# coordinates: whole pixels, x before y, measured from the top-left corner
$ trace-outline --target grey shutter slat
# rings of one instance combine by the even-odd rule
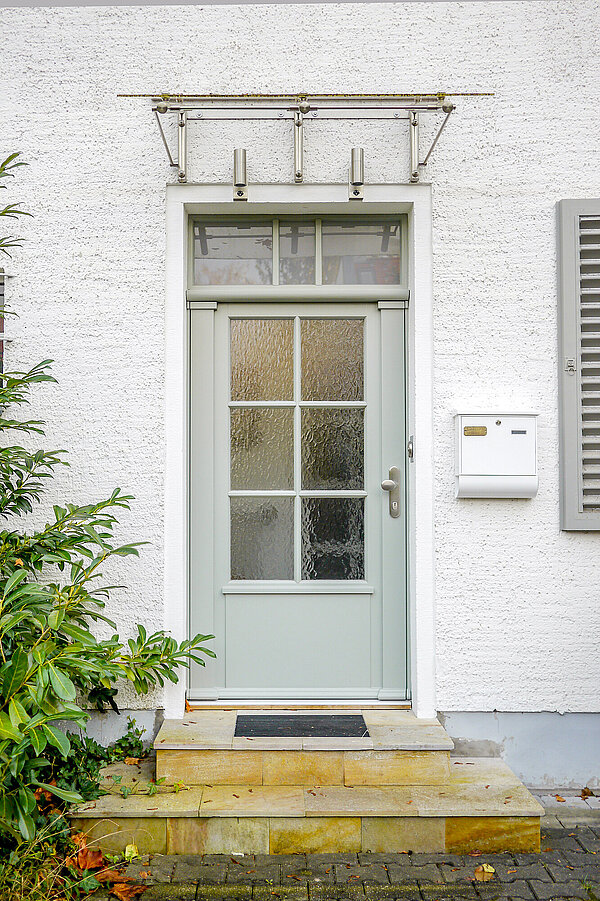
[[[565,530],[600,530],[600,200],[563,200],[558,203],[560,335],[559,345],[561,528]]]

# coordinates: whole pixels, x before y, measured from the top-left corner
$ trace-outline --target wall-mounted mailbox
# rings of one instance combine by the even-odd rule
[[[536,495],[538,488],[536,414],[512,413],[494,413],[476,414],[456,414],[456,497],[505,498],[530,498]]]

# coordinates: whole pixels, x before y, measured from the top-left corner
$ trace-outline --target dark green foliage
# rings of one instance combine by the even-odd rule
[[[129,681],[140,695],[177,678],[177,669],[192,660],[204,666],[204,655],[215,656],[203,643],[214,636],[201,634],[181,644],[161,630],[150,635],[138,624],[136,636],[123,643],[116,632],[116,625],[103,612],[109,593],[117,587],[102,583],[101,567],[112,557],[138,556],[138,543],[116,544],[113,535],[120,511],[129,509],[131,498],[116,488],[109,498],[85,505],[53,505],[46,525],[26,531],[22,524],[48,488],[55,468],[66,464],[63,451],[32,449],[31,444],[44,433],[41,420],[15,418],[14,410],[28,404],[31,390],[54,380],[49,371],[50,361],[44,361],[27,372],[0,373],[0,495],[0,518],[7,526],[0,530],[0,847],[33,840],[42,819],[37,803],[42,789],[66,804],[81,800],[83,790],[92,774],[81,772],[74,781],[60,771],[59,760],[68,768],[73,741],[60,725],[66,721],[83,727],[89,716],[88,705],[116,707],[114,698],[119,680]],[[102,621],[114,634],[100,641],[89,627]],[[20,164],[13,155],[0,164],[0,179]],[[0,211],[0,215],[11,216],[19,213],[14,204]],[[0,239],[0,252],[15,244],[15,239]],[[16,434],[25,439],[26,447],[11,440]]]

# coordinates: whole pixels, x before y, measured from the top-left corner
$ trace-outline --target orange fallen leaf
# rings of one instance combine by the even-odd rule
[[[111,893],[115,895],[120,901],[129,901],[137,895],[146,891],[150,887],[146,886],[136,885],[131,885],[124,883],[114,883],[111,888]]]
[[[587,786],[582,789],[581,794],[581,798],[585,800],[586,798],[594,796],[592,791],[591,791]]]
[[[77,864],[80,869],[85,870],[100,868],[104,865],[104,859],[101,850],[84,847],[78,852],[77,859]]]
[[[514,873],[518,871],[515,869],[510,869],[506,871],[508,872],[506,873]]]
[[[565,798],[557,794],[555,797],[558,802],[565,802]]]
[[[475,868],[474,874],[477,881],[487,882],[493,879],[496,871],[491,865],[485,863]]]
[[[141,758],[135,757],[127,757],[124,759],[124,763],[128,765],[139,765],[140,759]]]
[[[100,882],[118,882],[116,883],[132,882],[131,878],[126,876],[122,873],[113,869],[104,869],[99,872],[94,874],[94,878]]]

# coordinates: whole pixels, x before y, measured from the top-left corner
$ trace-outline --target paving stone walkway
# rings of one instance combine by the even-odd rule
[[[600,901],[600,818],[597,813],[574,826],[564,810],[547,816],[542,831],[542,850],[541,854],[517,853],[456,855],[443,853],[367,853],[229,856],[225,855],[154,856],[139,859],[129,865],[126,874],[151,887],[142,895],[143,901],[266,901],[368,901],[444,901],[463,899],[551,901],[555,899],[581,899],[585,901]],[[485,862],[495,869],[493,880],[484,883],[475,880],[475,868]]]

